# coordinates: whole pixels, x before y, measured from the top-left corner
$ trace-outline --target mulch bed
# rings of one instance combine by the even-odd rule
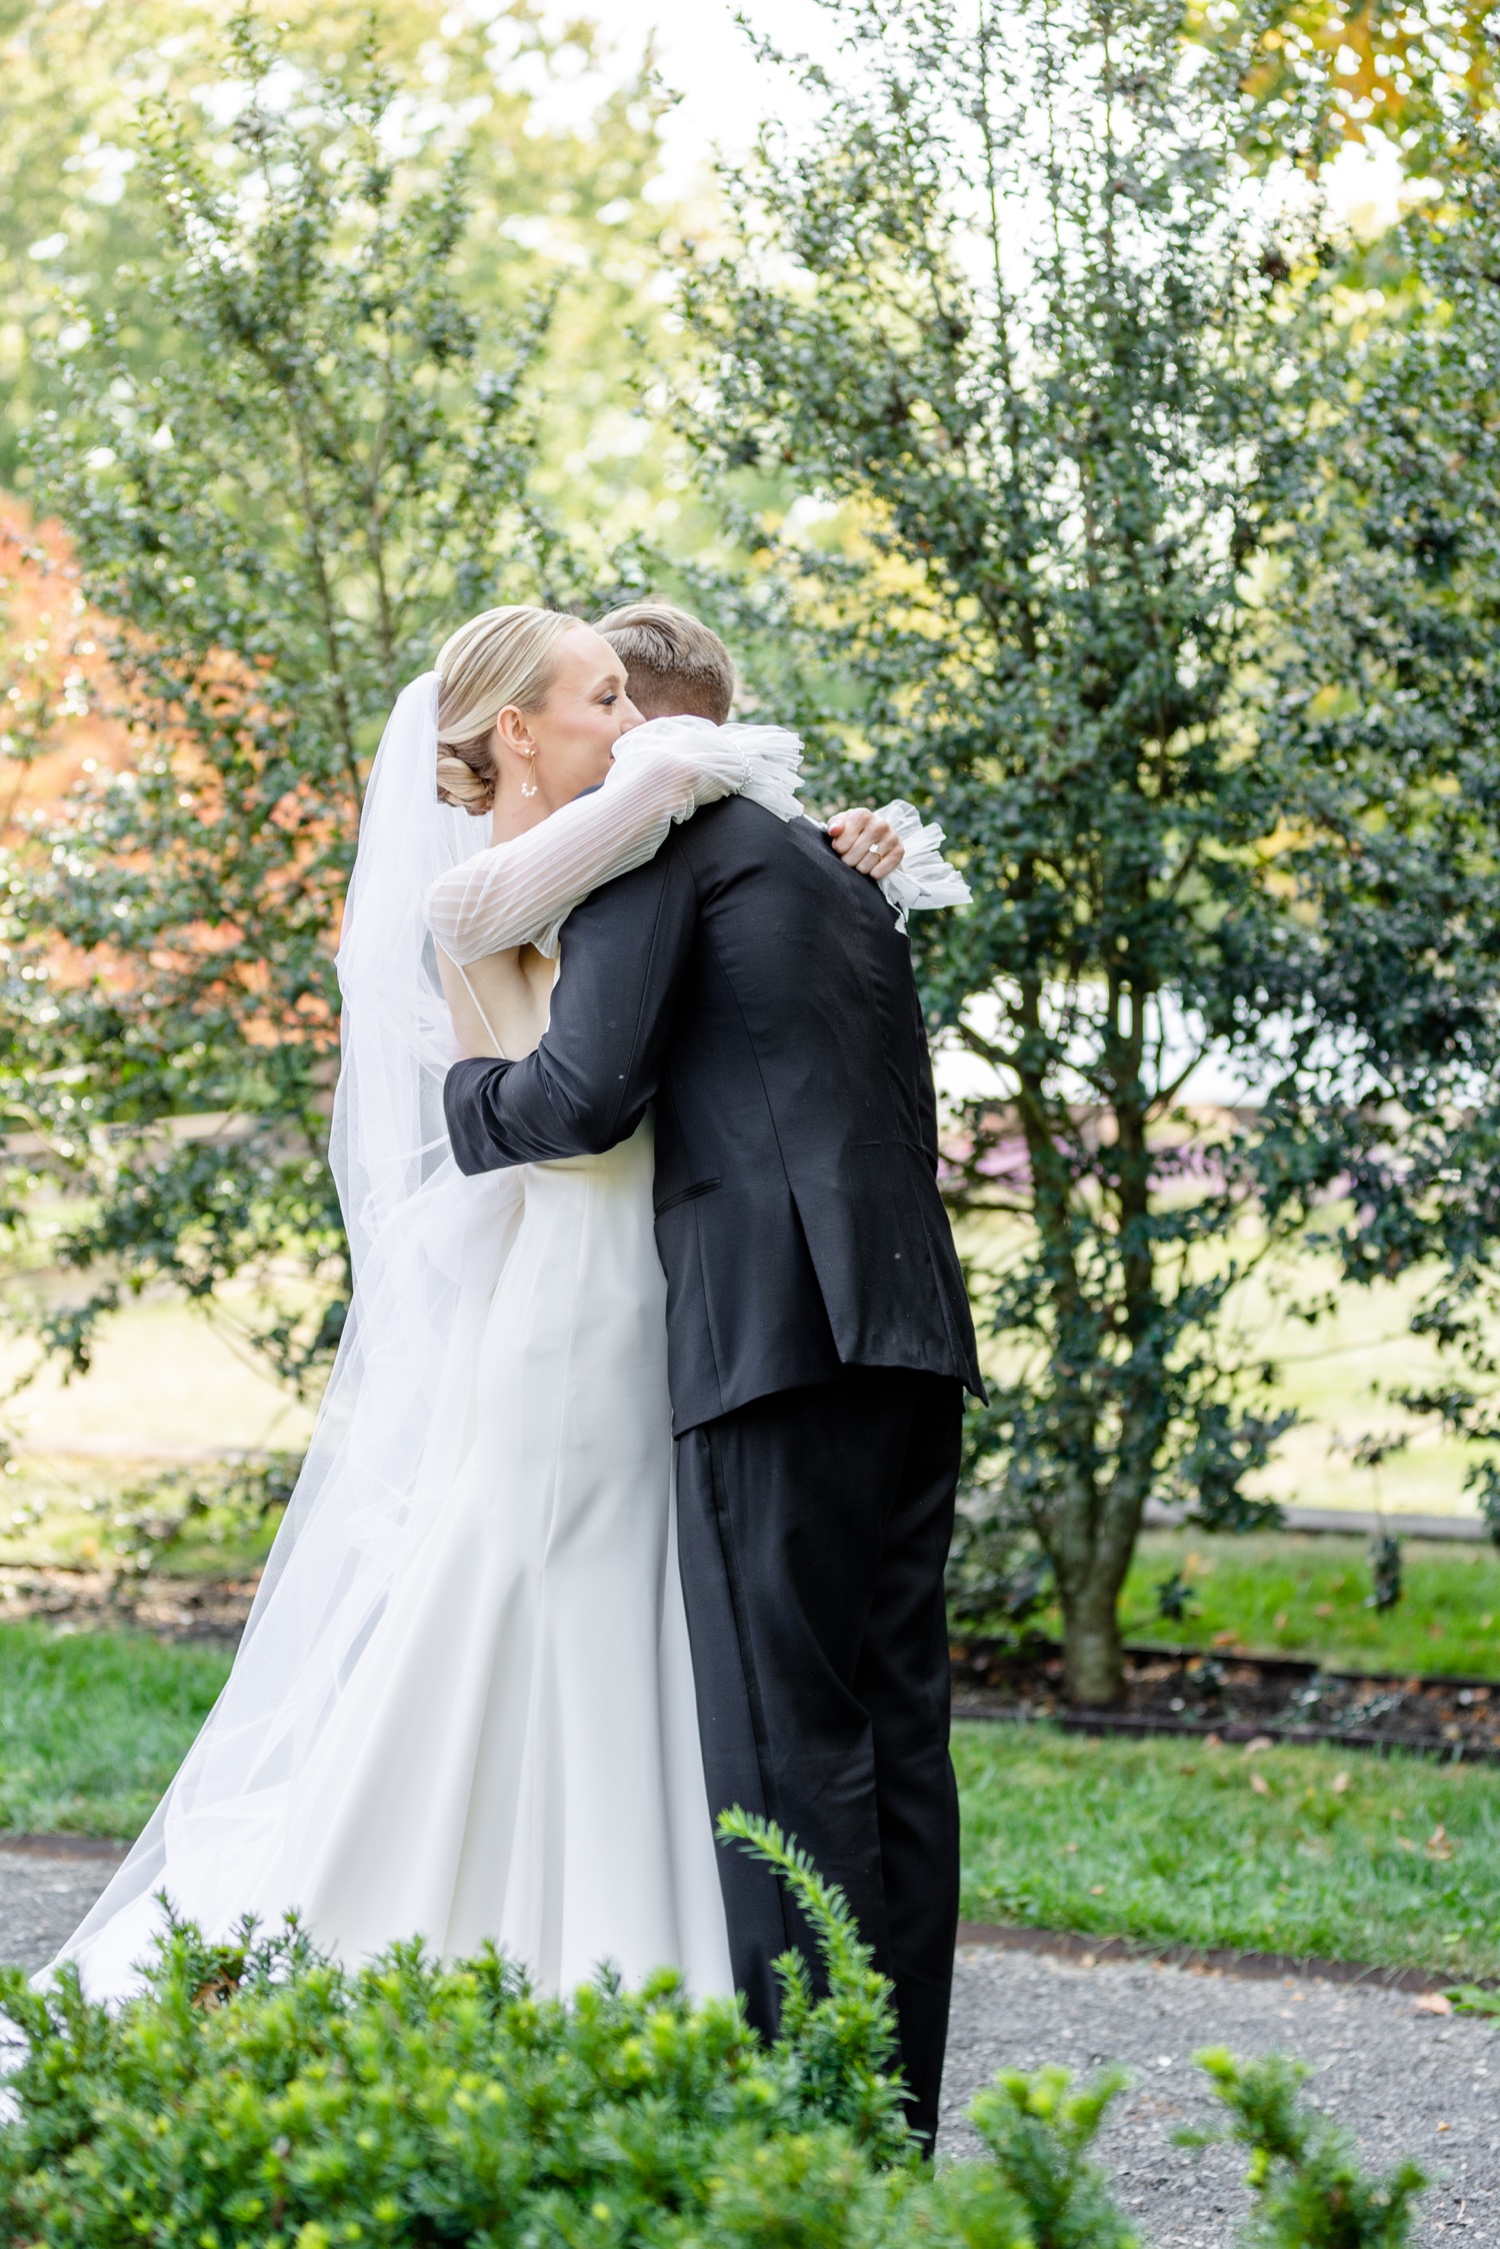
[[[234,1648],[238,1643],[259,1581],[118,1576],[57,1568],[15,1566],[0,1568],[0,1622],[42,1617],[61,1630],[90,1631],[138,1629],[164,1641],[207,1641]]]
[[[1132,1644],[1126,1649],[1127,1693],[1124,1707],[1107,1710],[1073,1709],[1063,1700],[1061,1652],[1057,1644],[1035,1638],[1021,1646],[977,1638],[952,1644],[954,1717],[1020,1722],[1044,1719],[1068,1729],[1093,1733],[1186,1735],[1242,1742],[1252,1739],[1414,1751],[1460,1760],[1500,1763],[1500,1682],[1480,1678],[1359,1673],[1324,1668],[1312,1660]],[[56,1568],[0,1566],[0,1620],[41,1617],[63,1630],[137,1629],[164,1641],[207,1641],[233,1648],[240,1638],[258,1580],[131,1578]]]
[[[1076,1932],[1013,1924],[958,1923],[957,1947],[994,1949],[1063,1959],[1088,1968],[1103,1962],[1142,1960],[1184,1968],[1192,1972],[1255,1981],[1315,1981],[1403,1991],[1425,1997],[1452,1991],[1456,1978],[1418,1968],[1385,1966],[1302,1955],[1254,1952],[1156,1940],[1084,1935]]]
[[[1401,1749],[1459,1760],[1500,1763],[1500,1682],[1480,1678],[1359,1673],[1326,1668],[1311,1660],[1131,1644],[1127,1651],[1127,1688],[1124,1706],[1106,1710],[1074,1709],[1063,1700],[1061,1650],[1042,1640],[1021,1647],[978,1638],[953,1644],[954,1717],[1023,1722],[1044,1719],[1068,1729],[1096,1733],[1185,1735],[1243,1742],[1261,1736],[1277,1742],[1318,1743],[1377,1750]]]

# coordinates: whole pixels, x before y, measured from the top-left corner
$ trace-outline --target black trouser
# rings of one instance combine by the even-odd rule
[[[943,1574],[952,1528],[962,1402],[958,1380],[902,1370],[850,1368],[837,1381],[769,1396],[686,1433],[678,1443],[679,1538],[710,1805],[714,1813],[733,1805],[774,1818],[845,1892],[878,1967],[893,1980],[912,2123],[929,2143],[936,2127],[957,1923],[959,1816],[949,1752],[949,1677]],[[733,1968],[755,2026],[774,2036],[780,1999],[770,1963],[790,1945],[817,1959],[808,1930],[774,1874],[733,1845],[719,1849]]]

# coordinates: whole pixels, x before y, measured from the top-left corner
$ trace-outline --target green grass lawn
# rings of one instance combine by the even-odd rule
[[[133,1838],[147,1818],[220,1691],[231,1661],[225,1649],[204,1645],[165,1645],[136,1634],[57,1634],[39,1623],[0,1624],[0,1829],[35,1832],[79,1832]]]
[[[1239,1538],[1147,1533],[1142,1539],[1122,1600],[1122,1622],[1128,1638],[1207,1647],[1231,1631],[1248,1650],[1316,1655],[1333,1666],[1402,1672],[1448,1672],[1500,1677],[1500,1552],[1491,1546],[1411,1541],[1404,1545],[1404,1598],[1383,1615],[1364,1605],[1372,1583],[1365,1540],[1267,1535]],[[1156,1588],[1176,1569],[1191,1587],[1193,1613],[1180,1622],[1162,1618],[1156,1606]]]
[[[965,1917],[1153,1939],[1421,1965],[1464,1978],[1500,1975],[1500,1770],[1315,1749],[1211,1750],[1195,1742],[1094,1740],[1049,1730],[966,1724],[954,1736],[964,1818]],[[0,1625],[0,1824],[12,1830],[89,1832],[129,1838],[139,1830],[213,1702],[229,1667],[226,1651],[126,1634],[55,1634],[41,1624]]]
[[[1135,1938],[1420,1966],[1466,1978],[1500,1975],[1500,1770],[1320,1749],[1280,1748],[1255,1754],[1180,1740],[1093,1739],[1047,1729],[970,1724],[956,1728],[954,1750],[964,1812],[964,1917]]]

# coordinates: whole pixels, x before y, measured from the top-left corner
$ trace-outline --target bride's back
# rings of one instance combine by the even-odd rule
[[[529,944],[486,955],[461,968],[438,946],[438,968],[462,1056],[518,1059],[534,1051],[547,1027],[557,963]]]

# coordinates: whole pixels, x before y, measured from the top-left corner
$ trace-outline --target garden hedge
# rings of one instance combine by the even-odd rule
[[[728,1828],[782,1867],[819,1934],[829,1991],[817,1998],[799,1961],[783,1963],[784,2021],[776,2044],[761,2043],[729,2000],[694,2006],[669,1972],[630,1992],[606,1971],[566,2000],[538,1997],[521,1971],[492,1950],[441,1964],[413,1941],[354,1971],[321,1954],[297,1927],[219,1947],[181,1921],[166,1930],[142,1995],[113,2010],[85,2001],[71,1969],[38,1992],[14,1969],[0,1978],[0,2003],[15,2029],[8,2118],[0,2127],[0,2239],[41,2249],[441,2249],[630,2249],[731,2249],[1123,2249],[1136,2240],[1088,2149],[1122,2074],[1076,2089],[1062,2070],[1003,2074],[969,2111],[988,2154],[934,2168],[921,2160],[904,2121],[888,1996],[842,1900],[774,1830],[735,1815]],[[1382,2182],[1364,2179],[1341,2135],[1298,2103],[1298,2067],[1276,2059],[1241,2066],[1221,2054],[1204,2058],[1251,2157],[1258,2239],[1284,2249],[1393,2249],[1406,2240],[1420,2174],[1408,2164]]]

